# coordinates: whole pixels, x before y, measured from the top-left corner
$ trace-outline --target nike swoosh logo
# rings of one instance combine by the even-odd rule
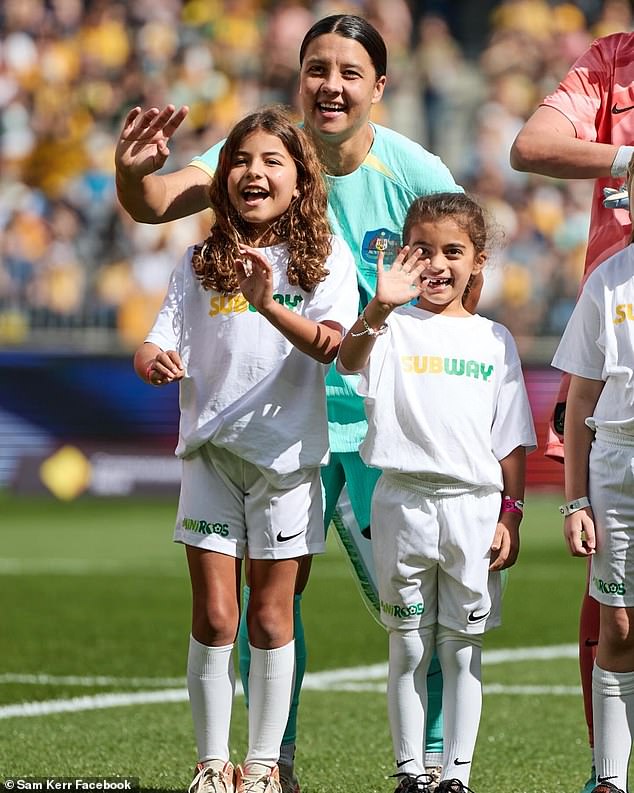
[[[619,108],[616,103],[615,103],[612,108],[612,113],[615,114],[619,114],[634,109],[634,105],[626,107]]]
[[[468,764],[472,761],[460,761],[457,757],[454,761],[454,765],[461,765]]]
[[[615,774],[614,776],[601,777],[601,776],[597,777],[597,784],[601,784],[606,783],[610,780],[618,778]]]
[[[277,542],[285,542],[295,538],[303,534],[303,530],[295,534],[287,536],[284,536],[281,531],[277,534],[276,538]]]
[[[481,621],[485,619],[489,614],[490,610],[482,614],[478,614],[474,611],[470,612],[467,618],[469,623],[476,623]]]
[[[413,758],[412,758],[396,763],[396,767],[399,768],[406,764],[413,761]]]

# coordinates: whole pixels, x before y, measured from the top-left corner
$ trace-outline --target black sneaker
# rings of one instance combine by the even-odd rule
[[[455,778],[440,781],[435,793],[474,793],[471,788],[465,785],[461,780]]]
[[[429,786],[432,780],[428,774],[424,773],[417,775],[405,773],[397,773],[392,776],[400,779],[399,784],[393,793],[431,793],[431,789]]]
[[[616,786],[610,782],[606,780],[600,780],[598,784],[593,789],[592,793],[624,793],[624,791]]]

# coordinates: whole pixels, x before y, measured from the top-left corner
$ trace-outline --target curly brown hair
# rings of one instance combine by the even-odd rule
[[[228,191],[228,178],[235,154],[246,137],[257,131],[262,130],[280,140],[294,161],[297,169],[297,197],[293,198],[286,212],[276,220],[271,230],[279,240],[287,242],[288,254],[287,278],[291,284],[298,285],[305,291],[310,291],[327,276],[326,261],[331,252],[330,227],[327,217],[327,193],[320,162],[312,143],[283,107],[271,106],[249,114],[234,126],[221,149],[218,164],[210,189],[210,201],[216,219],[206,240],[195,248],[192,259],[193,270],[205,289],[234,294],[238,289],[238,281],[232,262],[240,258],[239,247],[252,239],[253,228],[239,216],[230,201]]]

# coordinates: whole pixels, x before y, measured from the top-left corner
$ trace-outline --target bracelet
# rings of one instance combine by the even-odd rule
[[[591,505],[589,498],[584,496],[585,497],[578,498],[560,506],[559,509],[560,513],[566,517]]]
[[[147,366],[145,375],[148,382],[153,385],[151,377],[151,372],[155,361],[153,360]]]
[[[515,499],[508,496],[504,496],[502,500],[501,513],[514,513],[518,514],[523,515],[524,501],[520,499]]]
[[[365,314],[365,308],[359,316],[364,327],[363,331],[356,333],[350,331],[350,335],[355,338],[367,335],[373,339],[386,333],[388,329],[388,325],[384,323],[377,329],[372,328],[368,323]]]
[[[621,177],[626,175],[628,166],[631,159],[634,154],[634,146],[620,146],[611,165],[611,177],[616,178]]]

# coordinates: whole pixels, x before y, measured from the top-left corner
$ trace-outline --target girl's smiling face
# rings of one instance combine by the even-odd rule
[[[233,207],[245,221],[254,227],[264,230],[273,223],[286,212],[294,198],[298,197],[297,180],[297,168],[291,155],[279,138],[262,130],[256,130],[244,138],[238,147],[230,164],[227,186],[229,199]]]
[[[413,224],[405,242],[411,250],[420,249],[422,253],[421,259],[427,260],[421,276],[423,286],[417,305],[421,308],[437,314],[442,313],[449,316],[469,316],[469,312],[463,306],[463,296],[472,275],[481,271],[486,259],[486,253],[476,253],[473,242],[464,227],[453,218],[447,217],[431,221],[420,221]]]

